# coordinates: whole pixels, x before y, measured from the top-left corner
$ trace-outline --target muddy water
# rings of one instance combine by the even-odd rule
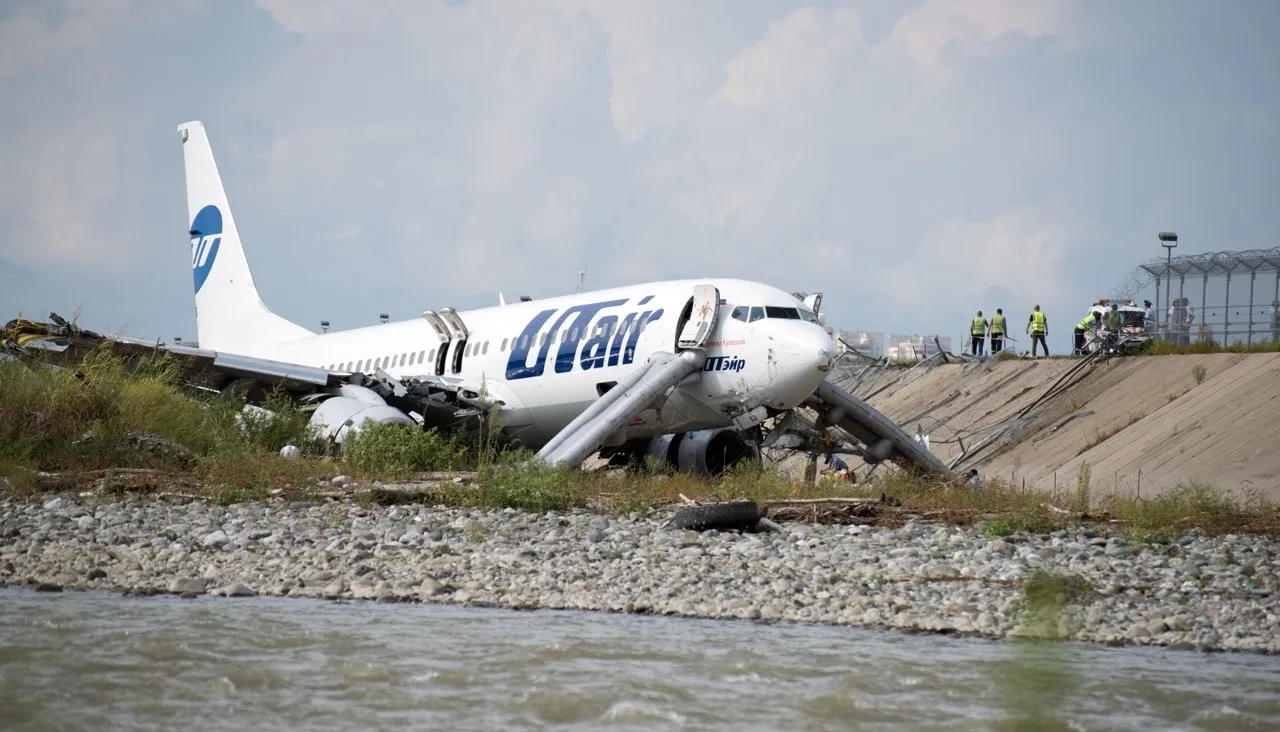
[[[784,626],[586,613],[506,611],[438,606],[345,603],[273,598],[229,599],[126,598],[98,593],[41,594],[0,589],[0,730],[147,730],[554,729],[607,730],[718,729],[803,730],[860,729],[1280,729],[1280,657],[1144,649],[1112,649],[1071,644],[1024,644],[817,626]]]

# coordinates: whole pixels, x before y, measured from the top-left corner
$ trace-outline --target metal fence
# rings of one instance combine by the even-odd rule
[[[950,352],[951,347],[951,337],[937,334],[898,334],[894,333],[852,330],[838,330],[834,332],[846,348],[854,352],[857,356],[872,359],[887,359],[894,362],[915,362],[931,357],[941,350]]]
[[[1177,345],[1210,340],[1223,345],[1238,343],[1248,345],[1270,340],[1280,340],[1280,247],[1275,249],[1209,253],[1154,259],[1136,269],[1115,293],[1117,298],[1132,298],[1139,303],[1146,299],[1153,303],[1153,326],[1156,337]]]

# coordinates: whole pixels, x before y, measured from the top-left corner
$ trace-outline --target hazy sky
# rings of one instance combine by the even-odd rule
[[[1111,291],[1140,262],[1163,255],[1155,233],[1172,228],[1183,238],[1178,253],[1275,246],[1280,223],[1280,3],[1273,0],[954,0],[845,2],[770,0],[8,0],[0,12],[0,318],[81,310],[81,325],[146,337],[195,336],[179,122],[204,120],[262,297],[279,314],[313,328],[325,317],[338,329],[440,308],[494,305],[498,294],[546,296],[573,291],[585,263],[588,288],[714,274],[763,280],[787,290],[825,291],[824,309],[837,328],[960,333],[974,309],[1002,307],[1020,323],[1036,301],[1048,312],[1058,351],[1090,301]]]

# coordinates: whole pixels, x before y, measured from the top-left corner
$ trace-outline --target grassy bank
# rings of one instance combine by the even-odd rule
[[[540,511],[588,506],[625,514],[689,500],[753,499],[762,503],[824,498],[891,498],[869,512],[875,520],[890,524],[920,518],[958,524],[980,524],[989,536],[1004,536],[1020,531],[1047,532],[1084,523],[1123,531],[1144,540],[1165,540],[1193,527],[1208,533],[1251,532],[1280,534],[1276,508],[1257,498],[1239,498],[1208,485],[1182,485],[1154,498],[1092,497],[1086,469],[1071,492],[1056,495],[1021,490],[993,480],[981,493],[967,487],[926,484],[889,471],[859,485],[827,479],[814,483],[792,482],[767,469],[741,468],[715,480],[674,473],[659,466],[636,472],[587,472],[537,465],[524,453],[501,453],[425,431],[391,425],[369,426],[350,443],[347,455],[336,455],[307,431],[308,415],[280,394],[269,400],[274,415],[245,413],[241,401],[193,396],[183,391],[177,363],[162,357],[129,371],[118,357],[104,351],[89,355],[75,371],[32,368],[18,362],[0,362],[0,474],[16,493],[91,487],[200,495],[225,503],[276,496],[311,497],[333,489],[325,479],[341,474],[354,478],[358,488],[381,482],[407,481],[431,471],[468,471],[475,479],[462,485],[446,481],[432,488],[430,500],[456,505]],[[279,450],[290,443],[301,448],[300,458],[282,458]],[[50,471],[67,479],[49,482]]]
[[[1214,340],[1194,341],[1185,345],[1175,345],[1166,341],[1154,340],[1146,343],[1138,355],[1154,356],[1165,355],[1185,355],[1231,353],[1239,354],[1280,352],[1280,341],[1268,338],[1248,343],[1235,342],[1225,346]]]

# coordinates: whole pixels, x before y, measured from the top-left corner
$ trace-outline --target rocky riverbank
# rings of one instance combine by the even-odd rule
[[[225,507],[202,502],[178,504],[132,497],[113,500],[66,496],[35,499],[0,498],[0,584],[30,584],[45,589],[115,588],[126,592],[343,598],[677,614],[704,617],[817,622],[1005,637],[1048,636],[1114,644],[1153,644],[1192,649],[1280,652],[1280,542],[1265,537],[1184,535],[1172,544],[1142,545],[1081,531],[1057,532],[1049,536],[990,539],[973,529],[911,523],[899,530],[786,523],[780,532],[753,534],[681,531],[664,528],[668,515],[613,517],[585,512],[530,514],[512,510],[485,512],[417,506],[369,507],[350,502],[258,502]]]

